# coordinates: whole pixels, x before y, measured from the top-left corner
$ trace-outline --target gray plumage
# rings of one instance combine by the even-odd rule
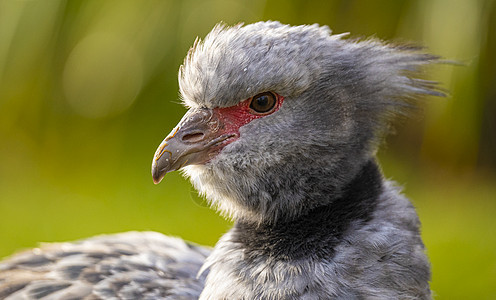
[[[73,243],[47,244],[35,249],[18,254],[7,260],[0,263],[0,299],[158,299],[197,299],[203,287],[205,276],[197,277],[197,273],[210,251],[187,243],[177,238],[168,237],[155,232],[129,232],[120,234],[101,236]]]
[[[0,264],[0,298],[15,299],[66,299],[75,298],[100,299],[332,299],[430,299],[430,269],[419,231],[420,224],[414,208],[393,184],[383,178],[374,158],[379,143],[395,116],[407,113],[417,95],[425,94],[441,96],[433,82],[415,78],[423,65],[438,62],[437,57],[421,52],[419,48],[389,45],[377,40],[353,41],[343,39],[344,35],[331,35],[329,28],[316,25],[292,27],[275,22],[261,22],[249,25],[229,27],[218,24],[204,40],[195,42],[178,74],[182,100],[191,110],[158,149],[153,162],[153,176],[157,183],[167,172],[181,168],[207,200],[225,216],[235,220],[235,226],[223,236],[212,251],[154,233],[131,233],[99,237],[70,244],[49,245],[14,256]],[[219,108],[238,107],[246,100],[264,91],[279,95],[280,107],[263,116],[258,115],[222,137],[217,132],[235,125],[220,124],[223,118],[216,119]],[[176,158],[170,147],[189,149]],[[214,133],[218,139],[203,141]]]

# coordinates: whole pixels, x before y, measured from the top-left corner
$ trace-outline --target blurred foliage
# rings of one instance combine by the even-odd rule
[[[423,112],[404,123],[380,153],[386,175],[406,185],[405,193],[416,203],[424,228],[424,237],[433,266],[433,289],[439,299],[496,299],[496,117],[496,2],[488,0],[306,1],[301,0],[231,1],[222,0],[68,1],[49,0],[41,1],[0,0],[0,258],[23,248],[36,246],[39,241],[51,242],[77,239],[97,234],[131,230],[155,230],[211,246],[230,225],[207,207],[188,183],[177,174],[169,174],[161,185],[153,186],[150,174],[151,159],[156,147],[185,111],[178,103],[177,70],[186,52],[197,36],[203,37],[219,20],[231,24],[271,19],[292,24],[318,23],[329,25],[335,33],[351,32],[353,37],[375,36],[386,40],[421,43],[431,52],[465,64],[462,68],[444,65],[430,68],[430,77],[441,82],[452,95],[446,99],[428,99],[422,104]]]

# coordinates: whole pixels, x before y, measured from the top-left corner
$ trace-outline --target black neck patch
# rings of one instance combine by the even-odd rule
[[[362,169],[355,178],[346,187],[341,197],[330,201],[329,205],[318,207],[312,210],[307,214],[291,221],[286,221],[268,225],[260,225],[237,222],[234,227],[233,242],[241,244],[248,259],[263,255],[285,260],[294,260],[311,256],[317,258],[331,258],[334,254],[334,249],[340,242],[343,234],[348,229],[352,222],[357,222],[367,223],[371,218],[377,204],[378,197],[382,189],[382,176],[375,162],[371,159]],[[332,198],[333,194],[328,196]]]

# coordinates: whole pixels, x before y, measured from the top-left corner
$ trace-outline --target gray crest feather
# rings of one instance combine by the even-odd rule
[[[186,106],[193,107],[201,106],[205,107],[230,106],[257,93],[269,90],[273,90],[283,95],[295,96],[313,87],[325,73],[332,73],[328,78],[330,87],[338,84],[351,88],[353,84],[370,93],[387,99],[418,94],[443,95],[436,87],[436,82],[413,78],[423,65],[439,62],[439,57],[424,53],[420,47],[405,45],[390,45],[376,39],[358,40],[346,40],[342,38],[348,34],[331,35],[331,31],[327,26],[311,25],[294,26],[284,25],[278,22],[260,22],[244,26],[240,24],[230,27],[222,23],[216,25],[203,41],[197,39],[187,55],[179,73],[180,90]]]

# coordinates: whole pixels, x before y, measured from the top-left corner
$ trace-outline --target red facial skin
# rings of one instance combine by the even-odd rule
[[[235,138],[230,138],[224,146],[236,140],[239,136],[239,129],[253,120],[269,115],[279,110],[282,105],[284,98],[278,94],[273,93],[276,97],[276,102],[273,108],[269,111],[265,113],[259,113],[249,107],[253,98],[252,97],[241,102],[234,106],[213,109],[214,114],[223,128],[219,129],[219,135],[230,134],[234,134]]]

